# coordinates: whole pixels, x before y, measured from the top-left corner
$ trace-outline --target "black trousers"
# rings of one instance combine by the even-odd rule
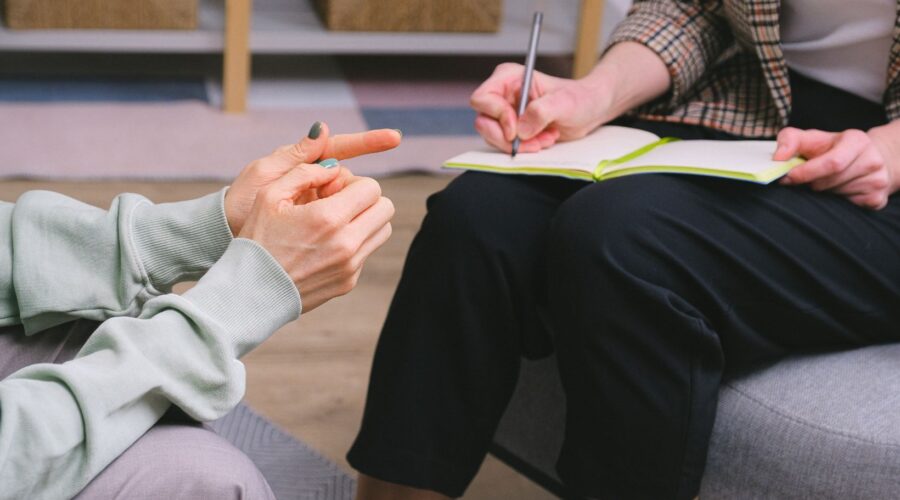
[[[838,196],[801,187],[765,186],[692,176],[640,175],[591,184],[552,178],[465,173],[428,200],[428,214],[412,246],[377,348],[362,429],[347,458],[359,472],[385,480],[460,496],[478,469],[514,388],[521,356],[537,357],[555,350],[567,399],[565,439],[557,470],[572,489],[599,498],[691,499],[698,491],[722,380],[792,354],[834,350],[900,340],[900,196],[879,213],[861,209]],[[871,103],[797,78],[793,122],[806,128],[868,128],[884,120],[882,111]],[[725,134],[683,125],[637,122],[633,126],[684,138],[728,138]],[[836,121],[834,110],[847,109]]]

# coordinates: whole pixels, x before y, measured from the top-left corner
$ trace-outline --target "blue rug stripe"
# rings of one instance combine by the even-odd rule
[[[82,79],[74,78],[55,79],[51,78],[26,78],[4,77],[0,79],[0,102],[159,102],[189,100],[197,100],[209,102],[204,79],[156,79],[86,78]]]
[[[406,136],[429,135],[476,135],[473,124],[476,114],[472,109],[463,107],[457,108],[378,108],[366,107],[361,110],[369,128],[373,129],[384,128],[401,129]]]

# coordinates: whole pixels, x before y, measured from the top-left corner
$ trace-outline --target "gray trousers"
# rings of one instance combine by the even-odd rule
[[[245,499],[250,500],[275,498],[262,474],[246,455],[208,428],[192,420],[173,407],[160,421],[97,476],[76,498],[80,500],[143,499]],[[21,368],[36,363],[62,363],[72,358],[98,325],[94,322],[77,321],[26,337],[19,327],[0,328],[0,380]]]

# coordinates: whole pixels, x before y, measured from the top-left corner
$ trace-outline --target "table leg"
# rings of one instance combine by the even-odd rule
[[[580,78],[587,75],[593,68],[597,61],[598,53],[598,44],[605,0],[581,0],[579,16],[579,24],[574,57],[573,78]]]
[[[245,111],[246,107],[247,94],[250,78],[250,65],[251,57],[249,43],[252,7],[252,0],[225,0],[225,36],[223,70],[223,103],[224,111],[230,113],[240,113]]]

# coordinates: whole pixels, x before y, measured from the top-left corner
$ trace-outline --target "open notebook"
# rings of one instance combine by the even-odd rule
[[[467,152],[448,160],[443,166],[447,168],[487,171],[500,173],[562,176],[569,178],[598,181],[639,173],[671,173],[694,174],[736,179],[767,184],[783,175],[805,160],[799,158],[778,162],[771,159],[776,146],[775,141],[747,141],[681,140],[661,137],[646,131],[621,126],[604,126],[582,139],[558,144],[537,153],[522,153],[511,159],[509,154],[488,150]]]

